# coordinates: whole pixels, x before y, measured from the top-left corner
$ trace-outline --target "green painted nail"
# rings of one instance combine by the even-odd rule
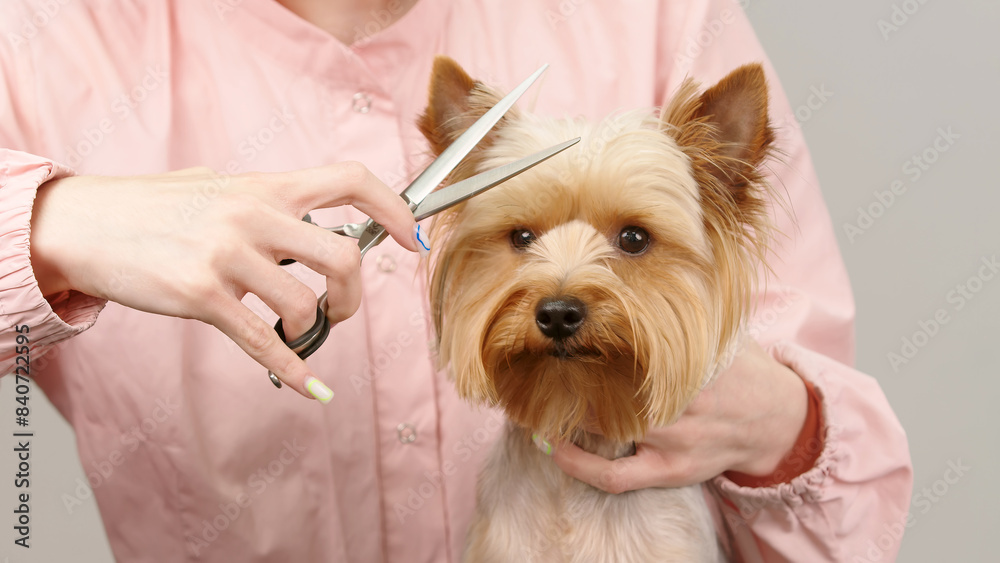
[[[553,452],[553,448],[551,444],[547,441],[543,439],[537,434],[532,434],[532,440],[536,447],[546,455],[551,456]]]
[[[334,395],[331,389],[314,377],[309,376],[306,381],[306,388],[316,399],[325,404],[330,402]]]

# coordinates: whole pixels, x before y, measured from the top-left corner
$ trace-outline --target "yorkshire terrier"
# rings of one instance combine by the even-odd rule
[[[504,409],[508,419],[503,435],[479,477],[476,513],[466,541],[466,562],[708,562],[723,558],[701,486],[647,489],[612,495],[569,477],[533,444],[533,435],[572,442],[609,460],[631,455],[649,428],[672,424],[710,380],[727,366],[743,342],[741,329],[767,242],[767,189],[761,166],[771,151],[774,136],[768,121],[768,92],[761,65],[740,67],[704,93],[689,79],[657,116],[648,112],[616,114],[599,123],[541,117],[512,110],[454,173],[453,182],[579,135],[580,145],[439,216],[431,230],[430,295],[439,364],[447,369],[463,399]],[[429,104],[418,125],[438,154],[499,99],[502,95],[470,78],[454,61],[440,56],[434,64]]]

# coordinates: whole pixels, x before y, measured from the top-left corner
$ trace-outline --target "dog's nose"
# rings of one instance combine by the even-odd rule
[[[545,336],[555,339],[565,339],[575,334],[582,325],[587,313],[586,305],[578,299],[572,297],[544,298],[536,308],[536,324]]]

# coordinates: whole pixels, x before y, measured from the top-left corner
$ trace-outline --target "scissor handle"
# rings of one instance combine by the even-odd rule
[[[280,317],[274,327],[280,339],[302,359],[304,360],[318,350],[328,337],[332,326],[323,309],[322,305],[317,305],[317,317],[314,325],[302,335],[291,342],[287,341]],[[269,372],[269,376],[272,382],[276,387],[281,388],[281,382],[273,373]],[[320,303],[325,302],[326,293],[320,299]]]

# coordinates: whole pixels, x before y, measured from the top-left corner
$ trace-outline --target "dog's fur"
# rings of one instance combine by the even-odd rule
[[[659,116],[635,112],[613,116],[600,123],[550,119],[511,111],[452,175],[452,182],[580,135],[581,144],[496,188],[441,215],[433,226],[430,274],[431,301],[439,363],[448,369],[461,396],[473,402],[502,406],[509,419],[505,434],[480,475],[477,512],[467,539],[467,562],[610,562],[715,561],[720,557],[714,527],[700,488],[648,489],[612,495],[568,477],[531,443],[533,432],[552,440],[567,439],[610,460],[630,455],[649,427],[673,423],[706,383],[726,366],[740,343],[740,329],[766,244],[767,222],[765,187],[760,167],[771,149],[774,134],[768,124],[766,83],[761,65],[747,65],[700,95],[696,84],[688,80]],[[455,62],[441,56],[435,63],[428,108],[418,123],[436,153],[441,151],[502,96],[470,78]],[[540,301],[572,298],[583,304],[585,317],[573,335],[549,337],[541,331]],[[641,246],[635,226],[647,232],[648,247],[632,254],[618,244],[622,235],[631,251]]]

